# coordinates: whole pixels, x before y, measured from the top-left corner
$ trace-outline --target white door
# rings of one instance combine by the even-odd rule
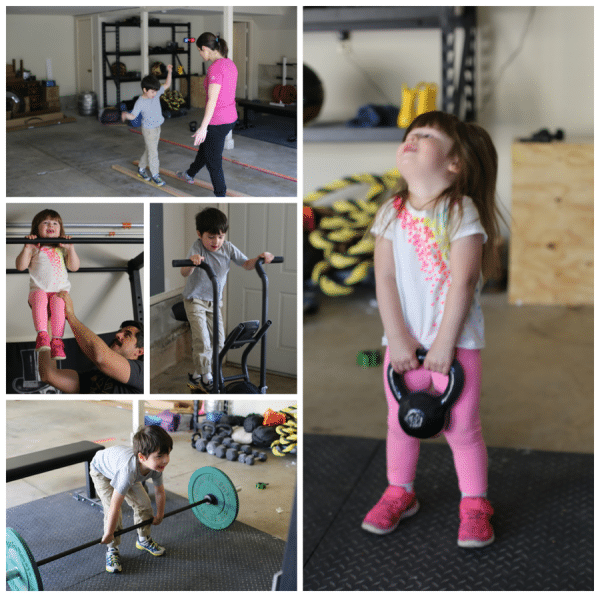
[[[270,264],[264,266],[269,285],[268,300],[268,318],[273,322],[267,334],[267,370],[278,373],[297,375],[297,208],[296,204],[230,204],[228,239],[251,259],[265,251],[284,257],[283,264]],[[227,281],[227,333],[240,322],[261,319],[262,284],[256,271],[247,271],[232,265]],[[249,354],[248,365],[254,367],[260,367],[260,344]],[[229,350],[227,360],[234,363],[240,363],[243,349]]]
[[[238,70],[238,79],[236,91],[236,97],[245,99],[248,98],[248,38],[249,30],[247,22],[234,22],[233,27],[233,44],[232,59]]]
[[[76,73],[77,79],[76,83],[78,92],[93,90],[93,69],[92,32],[92,20],[88,17],[81,17],[76,19],[76,58],[77,64]]]

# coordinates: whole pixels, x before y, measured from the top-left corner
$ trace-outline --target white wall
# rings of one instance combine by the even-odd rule
[[[499,154],[498,196],[507,211],[511,209],[511,144],[516,138],[528,136],[542,128],[565,130],[567,139],[593,135],[593,7],[540,7],[536,9],[521,52],[507,68],[498,84],[493,86],[489,103],[478,113],[478,120],[491,134]],[[354,117],[359,107],[369,103],[386,104],[391,101],[400,107],[402,82],[413,88],[421,81],[441,82],[441,46],[439,30],[358,31],[351,34],[350,46],[358,63],[383,90],[383,95],[376,92],[370,82],[341,52],[336,33],[305,33],[303,62],[315,70],[325,86],[325,101],[317,122],[344,121]],[[335,179],[361,172],[380,174],[395,167],[396,143],[304,143],[304,191],[308,192]],[[491,71],[493,80],[519,44],[530,9],[526,6],[488,7],[478,8],[478,23],[482,26],[489,25],[491,37]]]
[[[98,334],[116,331],[121,322],[133,318],[133,310],[129,277],[126,272],[111,273],[70,273],[71,293],[76,315],[85,325]],[[73,223],[144,223],[144,204],[122,204],[118,203],[100,204],[63,204],[53,203],[19,204],[9,203],[6,207],[7,223],[30,223],[35,215],[45,208],[54,209],[60,214],[64,224]],[[6,274],[6,336],[8,342],[35,341],[35,334],[31,312],[27,302],[29,287],[29,274]],[[76,244],[76,251],[80,258],[81,267],[95,267],[125,264],[144,250],[144,244]],[[24,245],[6,245],[6,268],[15,268],[15,260]],[[95,232],[94,236],[107,236],[108,230],[91,228],[85,232]],[[8,228],[7,236],[25,236],[29,231],[14,231]],[[84,231],[83,229],[65,227],[66,234]],[[65,328],[65,339],[73,337],[68,323]],[[144,268],[140,272],[141,284],[144,289]],[[143,305],[146,312],[149,306]]]
[[[39,80],[47,78],[46,69],[46,59],[50,58],[52,62],[52,76],[59,86],[61,96],[76,94],[75,71],[75,43],[74,20],[71,16],[25,15],[6,15],[6,59],[9,64],[16,58],[16,68],[19,69],[20,60],[23,60],[24,68],[31,71],[34,76]]]

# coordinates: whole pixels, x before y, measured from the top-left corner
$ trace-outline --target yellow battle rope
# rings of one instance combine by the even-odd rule
[[[272,453],[276,456],[283,456],[296,448],[297,444],[297,430],[296,407],[292,406],[277,412],[279,412],[285,415],[287,420],[285,424],[276,427],[276,431],[280,437],[271,444]]]
[[[330,296],[344,296],[352,293],[355,285],[367,276],[373,264],[374,239],[367,234],[377,210],[398,184],[400,176],[397,170],[393,169],[380,176],[369,174],[354,175],[333,181],[305,196],[303,202],[321,216],[318,227],[309,234],[308,240],[312,246],[323,251],[323,259],[315,265],[311,274],[312,281],[319,286],[324,293]],[[326,206],[316,206],[319,200],[334,192],[338,192],[360,184],[369,186],[364,197],[360,199],[353,198],[337,200]],[[335,270],[345,270],[344,275],[332,280]]]

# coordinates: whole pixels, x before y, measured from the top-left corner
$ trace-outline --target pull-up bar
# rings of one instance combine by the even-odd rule
[[[138,228],[143,228],[143,224],[123,222],[123,223],[114,224],[104,223],[63,223],[63,229],[80,228],[121,228],[125,229]],[[31,229],[31,223],[7,223],[6,228],[20,228]]]
[[[7,237],[6,244],[58,244],[62,243],[67,244],[143,244],[144,238],[107,237],[89,238],[72,238],[68,239],[64,238],[39,238],[33,239],[13,237]]]
[[[84,273],[103,273],[107,272],[111,273],[118,272],[129,272],[129,268],[125,265],[123,266],[110,266],[102,267],[104,266],[92,267],[81,267],[74,272],[70,270],[69,274]],[[25,274],[29,273],[28,269],[22,270],[12,269],[6,268],[6,274]]]

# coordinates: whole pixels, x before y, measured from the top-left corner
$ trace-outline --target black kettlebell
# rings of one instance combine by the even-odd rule
[[[190,133],[191,132],[196,132],[197,128],[197,121],[191,121],[189,124]]]
[[[403,376],[396,373],[390,364],[387,371],[387,377],[391,391],[399,404],[399,420],[401,427],[406,434],[421,439],[430,438],[440,433],[447,426],[449,413],[453,404],[457,401],[461,394],[464,384],[464,372],[459,362],[455,359],[450,368],[448,384],[442,395],[436,395],[426,391],[409,392],[404,382]],[[416,352],[418,360],[422,364],[428,351],[419,347]]]

